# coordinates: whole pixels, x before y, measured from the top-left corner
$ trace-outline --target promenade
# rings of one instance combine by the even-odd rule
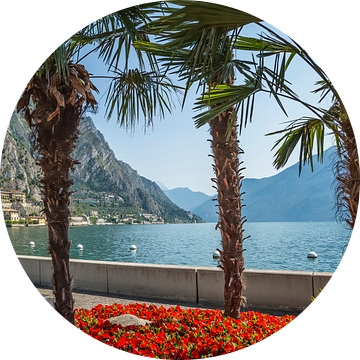
[[[90,309],[95,306],[100,304],[103,305],[111,305],[115,303],[125,305],[136,303],[144,303],[148,305],[164,306],[166,308],[173,307],[178,305],[182,308],[218,309],[223,311],[224,307],[196,304],[183,302],[159,301],[152,301],[148,299],[137,297],[118,296],[104,293],[99,293],[84,291],[77,291],[73,290],[73,296],[75,303],[74,308],[83,308]],[[265,310],[254,308],[242,308],[241,312],[250,311],[256,311],[261,313],[265,313],[269,315],[279,316],[290,315],[297,316],[302,312],[289,312],[281,311]],[[53,306],[55,299],[51,288],[36,286],[37,289],[49,304]]]

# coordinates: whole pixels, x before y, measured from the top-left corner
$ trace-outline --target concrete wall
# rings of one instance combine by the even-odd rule
[[[85,290],[113,294],[136,296],[151,299],[162,299],[204,304],[223,306],[223,272],[218,268],[127,263],[81,260],[70,260],[70,271],[74,278],[73,289],[78,290]],[[318,289],[323,289],[331,277],[333,273],[325,273],[301,271],[261,270],[246,269],[244,273],[246,288],[244,292],[248,308],[255,308],[291,311],[301,311],[311,304],[312,295],[316,297]],[[36,285],[51,286],[52,266],[51,258],[24,256],[17,257],[32,282]]]

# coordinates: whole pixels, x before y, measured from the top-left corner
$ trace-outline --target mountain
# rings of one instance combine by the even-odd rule
[[[14,113],[11,118],[9,127],[4,140],[4,145],[2,151],[1,161],[0,188],[19,190],[25,192],[36,200],[40,200],[39,180],[39,176],[41,172],[40,167],[36,165],[36,161],[30,151],[31,146],[28,139],[30,131],[24,119]]]
[[[207,200],[214,197],[205,194],[201,192],[195,192],[186,187],[182,188],[177,188],[170,190],[164,190],[164,192],[171,201],[176,204],[180,207],[186,210],[191,211],[195,208],[202,204]]]
[[[96,128],[91,118],[86,116],[80,123],[80,135],[77,146],[73,156],[81,162],[76,167],[73,176],[77,187],[82,187],[84,184],[92,190],[100,192],[111,192],[120,196],[132,204],[152,213],[160,215],[162,205],[174,206],[170,199],[166,196],[156,183],[149,180],[139,175],[137,171],[133,169],[127,164],[117,159],[101,133]]]
[[[311,168],[308,166],[303,167],[300,178],[298,175],[299,164],[298,163],[288,168],[273,176],[260,179],[244,179],[242,189],[245,193],[242,197],[246,206],[243,209],[243,214],[247,217],[248,221],[268,222],[299,221],[330,221],[334,220],[335,212],[333,208],[334,204],[334,198],[331,186],[334,179],[331,163],[333,148],[329,148],[324,154],[324,164],[317,163],[316,154],[313,158],[314,162],[314,172],[311,172]],[[200,216],[208,222],[218,222],[217,208],[215,206],[216,202],[208,200],[197,207],[192,209],[192,212]]]
[[[148,212],[159,216],[169,222],[185,222],[202,221],[201,219],[175,205],[164,193],[156,183],[139,175],[138,172],[122,161],[118,160],[101,132],[97,130],[91,118],[87,117],[81,120],[79,128],[80,134],[74,156],[81,163],[75,167],[73,175],[74,184],[71,190],[86,190],[99,195],[103,191],[119,196],[123,199],[121,204],[122,208],[136,209],[140,212]],[[9,189],[16,189],[30,193],[35,199],[40,199],[38,183],[40,169],[35,164],[35,160],[30,150],[29,133],[26,123],[21,117],[14,114],[11,120],[4,144],[1,166],[0,183],[2,187]]]

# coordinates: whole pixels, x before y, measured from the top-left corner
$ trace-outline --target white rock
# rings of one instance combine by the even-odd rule
[[[118,316],[107,319],[111,324],[117,324],[123,326],[121,327],[132,326],[145,326],[148,324],[152,323],[151,321],[144,319],[139,318],[134,315],[128,314]]]

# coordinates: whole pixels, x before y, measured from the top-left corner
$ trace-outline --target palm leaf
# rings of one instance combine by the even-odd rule
[[[87,52],[79,61],[90,53],[94,51],[98,53],[98,57],[108,64],[109,68],[118,68],[121,58],[121,54],[125,52],[124,61],[124,70],[128,69],[128,60],[131,49],[133,49],[132,44],[136,41],[149,41],[148,32],[148,25],[153,15],[160,12],[164,6],[164,2],[150,3],[124,9],[108,15],[92,23],[71,37],[71,45],[69,50],[73,56],[80,54],[80,50],[85,46],[92,45],[96,47]],[[135,48],[140,68],[144,70],[145,66],[141,51]],[[156,62],[150,53],[146,53],[151,69],[156,71]]]
[[[239,50],[250,51],[261,52],[260,56],[265,57],[285,52],[292,53],[294,52],[294,48],[288,44],[277,40],[275,38],[267,37],[263,34],[260,38],[244,37],[240,37],[235,41],[234,48]]]
[[[202,97],[196,99],[193,110],[197,111],[201,110],[205,107],[211,107],[206,111],[201,113],[193,117],[194,118],[196,127],[198,128],[204,125],[219,115],[223,112],[236,105],[240,103],[251,95],[260,90],[259,88],[242,86],[219,85],[219,86],[212,88],[208,91],[204,93]],[[233,119],[236,118],[236,110],[233,114]]]
[[[176,26],[186,23],[196,23],[199,32],[195,35],[198,37],[201,31],[206,28],[228,28],[231,30],[244,26],[250,23],[261,22],[262,20],[243,11],[217,4],[184,0],[177,1],[172,1],[168,2],[179,6],[183,6],[179,9],[173,9],[172,14],[164,20],[162,19],[171,30]],[[191,34],[185,34],[189,36]]]
[[[319,104],[331,91],[331,89],[329,85],[329,81],[320,80],[315,83],[315,85],[319,85],[319,87],[318,87],[314,90],[311,92],[316,93],[321,92],[321,96],[319,100]],[[333,93],[332,101],[336,101],[335,96]]]
[[[117,120],[121,126],[132,129],[135,125],[135,119],[139,120],[142,115],[146,126],[152,123],[154,116],[158,115],[163,118],[166,110],[171,112],[172,106],[172,93],[179,93],[182,88],[173,85],[170,79],[162,75],[155,72],[147,72],[134,69],[126,72],[117,70],[114,70],[114,75],[108,90],[106,99],[107,107],[106,109],[108,121],[116,109]]]
[[[223,69],[230,68],[229,64],[232,59],[231,46],[235,40],[239,35],[242,26],[262,20],[242,11],[220,5],[210,3],[189,1],[184,1],[170,1],[166,15],[159,18],[150,24],[150,28],[152,33],[157,35],[160,42],[170,49],[189,49],[187,58],[182,58],[180,62],[175,57],[169,59],[168,66],[177,66],[181,77],[186,80],[185,100],[189,87],[196,81],[202,81],[212,72],[214,72],[215,65],[214,61],[217,55],[221,53],[225,55],[223,60],[224,64]],[[216,73],[224,78],[226,73]]]
[[[45,61],[38,70],[39,76],[45,74],[49,81],[50,70],[56,67],[56,71],[60,79],[67,78],[69,75],[69,71],[68,62],[69,58],[68,56],[66,46],[67,48],[66,42],[57,48]]]
[[[317,154],[317,160],[321,162],[323,161],[323,156],[325,136],[325,128],[329,129],[334,135],[337,131],[337,126],[327,115],[321,118],[303,117],[302,118],[290,121],[288,126],[285,129],[267,134],[265,136],[282,134],[281,138],[276,141],[272,149],[278,148],[274,156],[274,160],[273,164],[277,170],[284,166],[285,166],[294,150],[298,144],[300,145],[299,160],[299,176],[303,165],[309,163],[313,171],[313,149],[316,148]],[[340,146],[338,137],[336,136],[337,145]]]

